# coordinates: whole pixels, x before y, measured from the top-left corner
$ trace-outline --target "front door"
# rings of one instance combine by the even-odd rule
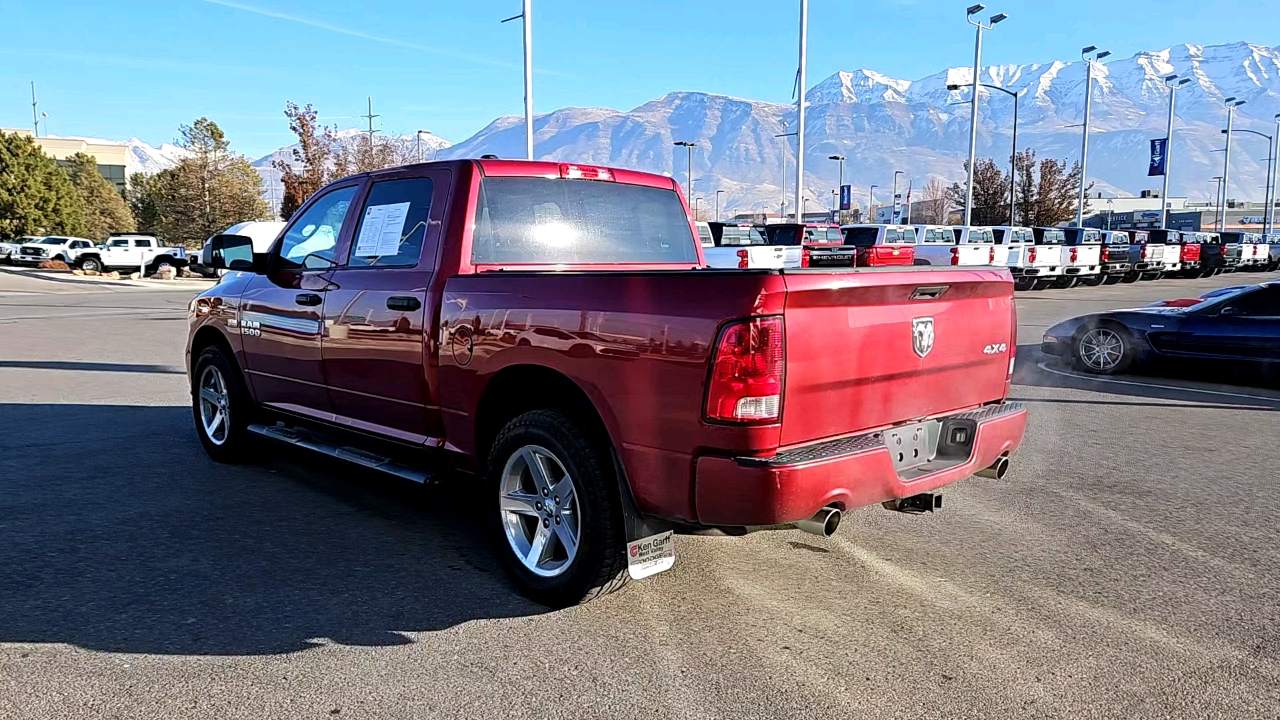
[[[1236,295],[1216,307],[1213,314],[1197,315],[1183,321],[1179,334],[1179,346],[1182,351],[1192,354],[1228,357],[1249,360],[1280,360],[1280,286],[1267,286]]]
[[[242,295],[238,323],[242,337],[247,375],[258,401],[290,411],[330,420],[333,412],[327,394],[321,355],[321,334],[324,297],[330,289],[334,254],[345,229],[350,232],[349,209],[359,187],[359,181],[330,190],[314,198],[298,212],[273,250],[266,273],[253,278]]]
[[[426,337],[430,327],[428,288],[434,275],[450,177],[447,170],[415,171],[388,175],[372,180],[359,210],[353,214],[355,229],[339,249],[338,269],[333,273],[331,289],[325,294],[323,356],[330,397],[336,422],[414,444],[430,443],[442,436],[438,415],[429,411],[433,404],[425,372]]]

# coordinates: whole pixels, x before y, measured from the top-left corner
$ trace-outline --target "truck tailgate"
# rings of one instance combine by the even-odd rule
[[[785,446],[855,433],[967,408],[1004,398],[1012,354],[1016,348],[1013,291],[1010,273],[1003,269],[920,270],[841,272],[783,271],[787,289],[785,308],[786,358],[781,444]]]

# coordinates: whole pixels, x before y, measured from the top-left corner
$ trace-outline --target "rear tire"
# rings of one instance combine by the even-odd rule
[[[505,426],[495,440],[488,458],[486,508],[493,546],[505,570],[522,593],[541,604],[558,608],[584,603],[621,588],[627,582],[627,541],[619,487],[607,443],[559,410],[539,410],[520,415]]]
[[[82,258],[79,264],[82,270],[101,273],[103,269],[100,259],[93,257]]]
[[[1114,285],[1120,283],[1123,279],[1121,275],[1115,274],[1109,274],[1104,276],[1103,275],[1102,284],[1107,285]]]
[[[1014,289],[1018,291],[1027,291],[1032,289],[1035,283],[1034,279],[1020,278],[1014,278]]]
[[[1084,276],[1079,279],[1080,284],[1090,287],[1096,287],[1102,284],[1105,276],[1099,273],[1094,275]]]
[[[1128,284],[1136,282],[1141,278],[1141,274],[1137,272],[1129,272],[1121,277],[1121,282]]]
[[[215,345],[203,349],[195,361],[191,388],[193,419],[198,437],[204,450],[214,462],[227,463],[242,462],[253,459],[258,442],[247,430],[256,410],[237,366],[221,347]]]

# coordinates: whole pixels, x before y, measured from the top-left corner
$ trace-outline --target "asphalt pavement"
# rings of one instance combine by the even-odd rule
[[[507,583],[482,534],[472,489],[461,483],[424,489],[283,449],[261,465],[221,466],[206,459],[192,429],[183,359],[186,305],[195,291],[51,282],[0,272],[0,718],[982,718],[1280,718],[1280,547],[1277,542],[1280,392],[1192,377],[1088,378],[1048,362],[1035,348],[1043,328],[1072,315],[1273,277],[1253,274],[1019,294],[1019,363],[1012,395],[1031,407],[1026,440],[1005,480],[973,478],[947,488],[942,512],[911,517],[871,507],[852,512],[831,540],[787,530],[739,538],[679,537],[675,569],[586,606],[553,613],[524,599]]]

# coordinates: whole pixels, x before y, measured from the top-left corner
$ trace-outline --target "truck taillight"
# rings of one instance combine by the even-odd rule
[[[736,254],[739,259],[738,266],[739,269],[745,269],[749,267],[749,252],[745,249],[739,249]]]
[[[875,248],[867,248],[864,254],[866,266],[872,266],[876,265],[877,253]],[[857,264],[855,260],[855,266]]]
[[[959,259],[960,249],[957,247],[951,247],[951,254],[950,265],[959,265]]]
[[[1109,259],[1109,248],[1103,247],[1100,252],[1100,261],[1105,262]]]
[[[716,421],[739,422],[756,422],[776,420],[780,417],[784,359],[784,324],[781,316],[770,316],[735,322],[728,325],[721,331],[713,358],[705,408],[706,418]]]
[[[1037,256],[1037,247],[1033,246],[1029,248],[1027,258],[1029,263],[1035,263]]]
[[[802,246],[801,253],[801,262],[800,267],[805,268],[810,267],[810,249],[806,246]]]
[[[560,177],[563,179],[579,179],[609,181],[613,181],[614,177],[610,169],[592,166],[563,163],[559,165]]]
[[[996,255],[995,250],[993,245],[989,249],[989,254],[988,265],[995,265],[995,259]]]
[[[1072,246],[1069,253],[1069,260],[1073,263],[1077,262],[1078,256],[1078,248]]]
[[[1148,255],[1148,250],[1146,246],[1142,246],[1140,253],[1140,260],[1146,260]]]

